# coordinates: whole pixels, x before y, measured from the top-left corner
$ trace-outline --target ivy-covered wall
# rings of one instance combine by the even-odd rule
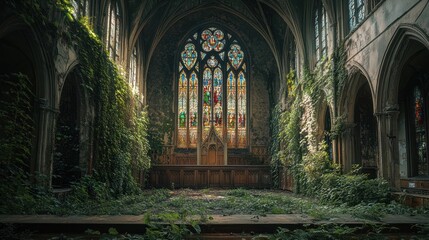
[[[59,114],[58,107],[62,86],[67,78],[66,74],[73,69],[80,81],[79,86],[87,95],[86,103],[94,109],[93,123],[90,127],[93,131],[93,141],[87,144],[93,144],[93,155],[82,161],[89,161],[88,173],[97,180],[102,182],[110,189],[110,193],[116,195],[132,192],[137,189],[136,180],[133,176],[133,169],[138,171],[150,168],[150,160],[147,154],[149,150],[149,144],[147,138],[147,115],[145,110],[141,108],[131,92],[124,75],[119,72],[118,67],[108,56],[100,37],[93,32],[87,18],[76,19],[72,14],[72,8],[68,0],[62,1],[24,1],[20,2],[8,1],[2,3],[6,8],[1,10],[16,16],[33,31],[38,35],[37,41],[33,46],[41,49],[47,56],[42,63],[37,64],[47,66],[50,72],[45,74],[46,78],[35,78],[36,85],[43,85],[52,90],[45,101],[48,106],[46,111]],[[55,129],[56,118],[54,114],[50,114],[35,127],[39,129],[51,121],[55,125],[49,128],[45,134],[50,136],[51,141],[45,142],[32,141],[37,145],[31,147],[38,149],[42,144],[48,146],[47,159],[32,159],[38,164],[52,166]],[[50,167],[45,171],[39,173],[51,177]],[[1,121],[9,122],[14,120],[8,118]],[[68,61],[77,57],[76,61]],[[7,135],[1,134],[2,139]],[[2,152],[6,146],[2,145]],[[11,171],[8,175],[14,175]],[[32,157],[27,154],[26,158]]]

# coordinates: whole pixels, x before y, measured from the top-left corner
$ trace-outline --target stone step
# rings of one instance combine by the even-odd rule
[[[201,234],[205,236],[211,236],[214,238],[222,236],[231,239],[251,234],[271,234],[276,232],[279,227],[291,230],[298,229],[305,229],[309,227],[315,227],[328,224],[335,224],[352,227],[360,227],[364,233],[368,227],[372,227],[378,225],[383,226],[384,229],[395,228],[398,233],[413,233],[419,230],[415,225],[429,224],[429,216],[425,216],[387,215],[379,221],[372,221],[355,219],[348,215],[342,215],[335,218],[324,220],[319,220],[306,215],[298,214],[279,214],[262,216],[254,215],[236,215],[226,216],[218,215],[212,216],[205,222],[199,224],[201,230]],[[83,234],[89,229],[100,231],[102,233],[107,233],[110,228],[114,228],[120,233],[143,234],[149,226],[144,223],[144,215],[133,216],[129,215],[101,216],[63,216],[41,215],[0,215],[0,224],[12,224],[16,227],[17,231],[30,231],[39,234]],[[187,229],[193,229],[189,225]],[[196,215],[195,219],[200,219]],[[158,223],[161,224],[169,224],[167,223]],[[179,222],[176,224],[183,224]]]

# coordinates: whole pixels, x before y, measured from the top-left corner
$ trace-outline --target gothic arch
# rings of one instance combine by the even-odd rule
[[[31,26],[26,24],[20,17],[7,15],[0,21],[0,40],[10,38],[15,46],[15,50],[25,55],[30,64],[30,72],[32,79],[35,98],[34,111],[35,133],[35,138],[33,142],[33,150],[32,159],[30,164],[30,172],[37,171],[43,173],[48,173],[50,168],[50,160],[52,157],[52,140],[51,128],[56,110],[55,105],[56,85],[54,81],[54,77],[55,67],[51,64],[46,63],[53,62],[51,56],[44,48],[45,44],[41,44],[44,40],[43,31],[40,26],[35,25]],[[15,55],[3,55],[9,58]],[[19,40],[13,40],[14,38]]]
[[[344,170],[349,171],[353,164],[357,164],[368,169],[373,177],[376,175],[374,168],[376,164],[375,148],[377,135],[372,135],[376,130],[376,120],[374,116],[374,93],[369,76],[363,67],[356,62],[352,62],[349,68],[349,79],[343,90],[339,100],[339,112],[338,116],[344,116],[344,131],[339,137],[338,143],[340,152],[338,161],[343,165]],[[370,160],[363,158],[362,150],[369,150],[369,146],[372,154],[366,154],[371,156]],[[372,143],[368,144],[361,139],[370,137]]]
[[[397,108],[398,99],[397,99],[399,88],[398,90],[400,79],[400,72],[406,60],[404,58],[407,54],[406,49],[413,43],[410,41],[415,41],[423,45],[427,49],[429,49],[429,37],[426,32],[425,32],[417,26],[413,24],[401,24],[396,31],[388,44],[387,49],[383,57],[380,70],[378,76],[377,97],[376,106],[377,112],[382,112],[386,110]]]
[[[339,104],[339,115],[347,115],[347,121],[352,121],[354,114],[351,110],[355,104],[356,95],[360,87],[366,83],[368,83],[371,90],[371,94],[373,102],[373,109],[375,109],[375,92],[373,87],[371,83],[372,82],[367,72],[362,65],[354,61],[350,63],[348,68],[349,74],[349,78],[346,84],[341,92]]]

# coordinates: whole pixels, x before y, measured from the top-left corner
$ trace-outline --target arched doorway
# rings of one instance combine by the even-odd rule
[[[398,98],[399,102],[398,131],[398,147],[400,167],[400,172],[401,178],[429,178],[429,163],[428,138],[429,124],[428,120],[429,100],[429,64],[426,62],[429,57],[429,50],[425,48],[422,44],[413,41],[408,48],[410,55],[404,66],[400,75],[400,81]]]
[[[55,140],[55,148],[52,175],[52,188],[59,188],[70,187],[71,183],[79,179],[81,175],[80,162],[80,136],[79,132],[80,128],[80,101],[79,80],[75,71],[69,74],[65,81],[61,94],[59,109],[59,113],[56,125]]]
[[[1,158],[0,162],[16,166],[28,173],[35,172],[35,159],[37,142],[36,137],[37,127],[37,114],[34,101],[36,94],[36,70],[34,64],[34,59],[32,46],[29,41],[34,39],[27,28],[23,27],[15,30],[4,35],[0,34],[0,50],[1,54],[0,59],[0,141],[2,149]]]
[[[356,96],[354,111],[354,133],[355,153],[354,164],[359,164],[362,168],[362,172],[369,175],[370,178],[376,178],[377,176],[377,137],[377,125],[373,110],[373,104],[371,92],[369,85],[366,81],[359,89]]]

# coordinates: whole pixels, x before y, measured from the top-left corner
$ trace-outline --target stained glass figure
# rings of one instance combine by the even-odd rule
[[[198,118],[198,77],[196,73],[192,71],[189,81],[189,136],[190,134],[189,145],[191,147],[196,147],[197,143]]]
[[[214,91],[213,97],[214,115],[214,125],[217,132],[219,136],[223,137],[223,126],[222,122],[223,116],[222,102],[223,94],[223,76],[222,71],[219,67],[214,70],[214,77],[213,81]]]
[[[206,68],[203,73],[203,138],[204,140],[207,136],[210,129],[211,123],[210,125],[211,120],[212,106],[212,71],[208,68]]]
[[[187,96],[188,84],[188,80],[185,73],[182,71],[180,75],[179,81],[178,104],[178,134],[179,136],[178,141],[178,145],[179,147],[183,147],[187,145],[186,139],[187,138],[182,136],[186,136],[187,132],[186,126],[187,118]]]
[[[236,109],[236,80],[234,74],[230,71],[228,75],[227,86],[227,110],[228,108],[227,114],[227,118],[228,138],[228,146],[233,147],[237,146],[236,145]]]
[[[238,135],[239,139],[238,144],[239,147],[244,147],[246,144],[246,81],[245,76],[243,72],[239,72],[237,83],[238,95],[237,105],[238,109]]]

